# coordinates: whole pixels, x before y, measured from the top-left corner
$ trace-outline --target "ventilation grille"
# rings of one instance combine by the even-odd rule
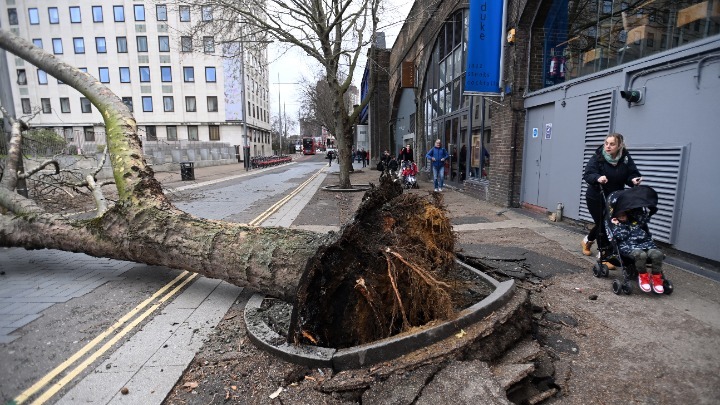
[[[658,212],[652,217],[649,226],[654,239],[660,241],[673,244],[675,240],[675,232],[680,210],[680,193],[679,186],[682,182],[684,162],[687,154],[687,146],[675,145],[636,145],[627,147],[643,178],[642,184],[652,187],[657,191],[659,199],[658,206]]]
[[[588,102],[585,132],[585,144],[582,169],[584,173],[587,163],[594,153],[598,146],[602,145],[606,136],[610,133],[613,101],[613,92],[609,92],[592,96],[588,98]],[[584,198],[587,184],[584,180],[581,180],[581,202],[578,217],[582,219],[593,223],[593,220],[584,202]]]

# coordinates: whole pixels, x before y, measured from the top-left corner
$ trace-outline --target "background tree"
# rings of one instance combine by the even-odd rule
[[[374,40],[377,30],[380,0],[344,0],[332,2],[309,2],[301,0],[201,0],[177,0],[174,4],[192,7],[204,17],[192,27],[193,31],[203,36],[213,36],[218,43],[265,41],[269,40],[300,49],[321,66],[328,86],[333,116],[332,124],[327,127],[335,135],[341,159],[339,182],[341,187],[351,187],[349,175],[351,167],[350,152],[353,135],[353,126],[362,108],[369,102],[369,97],[361,101],[358,106],[349,108],[345,103],[345,95],[351,87],[358,61],[365,56],[365,50]]]

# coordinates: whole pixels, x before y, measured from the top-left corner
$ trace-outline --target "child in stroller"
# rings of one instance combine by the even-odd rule
[[[632,290],[632,281],[637,278],[641,290],[645,292],[653,291],[658,294],[671,294],[673,289],[671,281],[665,279],[662,269],[662,263],[664,256],[653,241],[647,225],[650,219],[657,211],[658,196],[653,188],[646,186],[636,186],[636,187],[611,193],[606,202],[605,219],[602,224],[605,229],[601,233],[604,237],[599,238],[598,245],[599,252],[598,263],[593,267],[593,272],[596,277],[607,276],[608,272],[604,262],[608,262],[622,268],[623,280],[614,279],[613,284],[613,291],[617,294],[624,292],[629,295]],[[651,275],[647,271],[647,264],[651,265]]]
[[[404,160],[401,172],[401,177],[403,182],[403,186],[407,189],[414,188],[419,188],[418,184],[416,180],[417,170],[417,165],[413,162],[408,160]]]

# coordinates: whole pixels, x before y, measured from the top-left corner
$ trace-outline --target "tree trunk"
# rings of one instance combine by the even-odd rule
[[[117,205],[99,218],[88,220],[71,220],[45,213],[32,201],[17,194],[9,187],[0,187],[0,203],[11,215],[0,215],[0,246],[32,249],[49,248],[75,252],[83,252],[92,256],[105,257],[182,269],[225,280],[235,285],[248,286],[261,292],[287,299],[293,296],[306,262],[320,246],[328,242],[327,236],[305,231],[276,228],[257,228],[197,218],[176,209],[165,196],[151,169],[145,163],[134,117],[118,97],[91,76],[61,61],[25,40],[0,29],[0,47],[26,60],[77,90],[89,99],[102,114],[105,122],[109,154],[119,198]]]
[[[187,270],[209,277],[221,279],[238,286],[246,286],[263,293],[289,300],[293,299],[297,285],[308,259],[313,256],[319,247],[331,242],[329,236],[311,232],[284,228],[262,228],[198,218],[170,207],[160,208],[135,206],[125,209],[116,206],[99,219],[70,221],[51,214],[35,215],[30,221],[5,215],[0,216],[0,246],[17,246],[32,249],[46,248],[85,253],[92,256],[117,259]]]

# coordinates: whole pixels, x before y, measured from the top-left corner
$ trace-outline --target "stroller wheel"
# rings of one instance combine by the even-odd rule
[[[671,295],[673,292],[673,286],[672,282],[666,279],[665,278],[663,282],[664,294],[669,295]]]
[[[620,281],[621,280],[615,279],[612,284],[612,289],[615,294],[618,295],[622,292],[622,286]]]
[[[632,292],[632,285],[630,281],[625,281],[622,285],[622,290],[625,294],[630,295]]]
[[[602,263],[596,263],[593,267],[593,275],[596,277],[607,277],[609,273],[609,271],[606,265]]]

